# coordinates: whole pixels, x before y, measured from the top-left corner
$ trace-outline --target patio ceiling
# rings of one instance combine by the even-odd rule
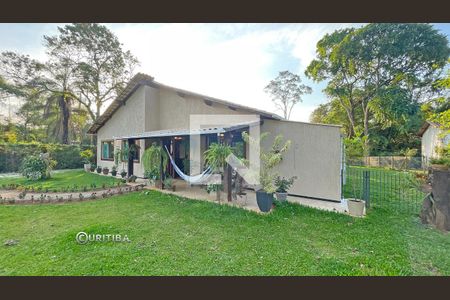
[[[253,122],[249,122],[241,123],[229,126],[221,126],[209,127],[198,129],[173,129],[144,132],[139,134],[123,136],[119,137],[113,137],[116,139],[141,139],[159,137],[185,136],[190,135],[194,135],[215,134],[229,132],[235,130],[241,129],[246,127],[255,125],[260,122],[251,121]]]

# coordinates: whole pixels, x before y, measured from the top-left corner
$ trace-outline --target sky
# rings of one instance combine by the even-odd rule
[[[287,70],[300,75],[304,84],[309,85],[313,90],[312,94],[303,96],[303,101],[294,107],[290,120],[308,121],[311,112],[320,104],[328,101],[322,90],[326,87],[326,82],[316,83],[305,77],[304,71],[315,55],[316,44],[325,34],[341,28],[362,26],[364,24],[343,24],[339,23],[313,24],[200,24],[146,24],[134,23],[122,24],[105,24],[117,35],[125,50],[130,50],[139,60],[141,65],[135,70],[152,76],[160,83],[280,114],[276,109],[269,96],[264,91],[264,87],[282,71]],[[35,59],[46,60],[45,50],[42,44],[42,35],[53,35],[57,33],[57,27],[65,24],[40,24],[0,24],[0,51],[8,50],[28,54]],[[440,31],[450,37],[450,24],[432,24]],[[5,106],[0,108],[5,115]]]

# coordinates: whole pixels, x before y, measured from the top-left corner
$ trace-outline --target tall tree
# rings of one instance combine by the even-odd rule
[[[58,50],[70,49],[77,54],[71,58],[76,67],[76,79],[74,82],[74,95],[79,102],[86,108],[92,120],[96,120],[100,115],[102,106],[107,102],[115,98],[132,76],[134,68],[138,65],[138,60],[128,51],[124,51],[121,44],[118,39],[106,26],[93,23],[77,23],[58,28],[58,34],[54,36],[44,36],[47,46]]]
[[[294,105],[302,101],[301,97],[305,94],[310,94],[312,91],[311,87],[303,84],[299,75],[294,74],[288,71],[281,71],[277,77],[268,84],[265,88],[266,93],[268,93],[272,96],[272,100],[277,108],[281,110],[285,119],[289,119]]]
[[[428,24],[369,24],[361,28],[338,31],[325,37],[318,43],[316,59],[309,65],[305,74],[317,81],[329,80],[326,90],[327,94],[340,100],[348,115],[350,122],[355,122],[350,110],[360,106],[363,114],[362,123],[363,132],[366,137],[366,151],[369,152],[369,144],[370,126],[372,118],[389,118],[390,111],[386,109],[386,101],[395,102],[402,101],[411,103],[417,101],[431,91],[431,84],[440,73],[450,53],[447,38]]]

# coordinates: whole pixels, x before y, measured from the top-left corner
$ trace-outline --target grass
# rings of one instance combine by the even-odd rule
[[[84,187],[91,189],[93,188],[92,184],[99,188],[104,184],[110,186],[120,181],[121,180],[111,177],[103,176],[93,173],[86,172],[83,170],[68,170],[68,171],[53,173],[51,178],[37,181],[33,181],[23,177],[0,178],[0,188],[3,186],[7,186],[11,184],[15,184],[20,186],[29,188],[33,187],[36,188],[40,187],[43,189],[47,189],[51,190],[77,186],[79,190]]]
[[[7,275],[450,275],[450,236],[421,225],[416,215],[394,212],[390,208],[374,207],[368,217],[360,219],[336,213],[321,211],[293,204],[283,204],[270,214],[262,215],[236,208],[207,202],[183,199],[175,196],[152,191],[147,195],[140,193],[132,193],[103,200],[64,204],[0,206],[0,262],[0,275]],[[127,234],[131,243],[93,242],[83,245],[76,244],[75,235],[80,231],[97,234]],[[17,239],[19,244],[12,246],[3,246],[4,240]]]

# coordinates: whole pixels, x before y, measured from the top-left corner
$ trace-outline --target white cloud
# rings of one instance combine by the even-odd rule
[[[161,25],[139,24],[127,24],[122,26],[114,26],[113,30],[127,49],[131,50],[140,60],[142,64],[139,71],[153,75],[157,81],[170,85],[270,111],[276,111],[268,95],[264,93],[263,88],[281,70],[273,63],[283,59],[282,55],[297,59],[299,64],[291,66],[292,71],[303,74],[305,68],[314,57],[317,41],[326,33],[350,25],[344,24],[288,24],[284,25],[208,24],[165,24]],[[301,103],[294,109],[292,120],[308,121],[310,113],[322,99],[316,99],[315,103]]]

